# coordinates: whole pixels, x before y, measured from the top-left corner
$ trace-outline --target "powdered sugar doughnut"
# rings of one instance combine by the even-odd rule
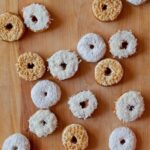
[[[136,51],[137,44],[137,40],[131,31],[127,31],[123,30],[125,31],[119,31],[112,36],[109,41],[110,50],[111,54],[115,57],[122,58],[126,58],[131,55],[133,55]]]
[[[94,33],[89,33],[85,35],[80,39],[79,43],[78,41],[77,50],[82,59],[83,59],[88,62],[96,62],[100,60],[104,55],[106,51],[106,45],[102,37]]]
[[[125,93],[117,100],[115,107],[116,111],[116,114],[119,119],[125,121],[123,122],[128,122],[133,121],[140,117],[143,114],[144,110],[144,104],[143,97],[142,97],[140,92],[134,91],[129,91]]]
[[[48,108],[56,104],[60,99],[61,95],[61,91],[59,86],[55,83],[51,81],[47,80],[42,80],[38,82],[33,86],[33,87],[31,91],[31,95],[33,103],[39,108],[43,109],[44,108]]]
[[[53,115],[55,114],[51,112],[48,110],[38,110],[37,112],[30,117],[29,122],[29,130],[34,133],[39,137],[44,137],[42,136],[46,137],[49,134],[53,133],[55,130],[57,126],[57,119],[55,115]]]
[[[30,5],[25,7],[22,11],[23,11],[23,16],[25,25],[31,30],[34,32],[37,32],[42,31],[48,29],[51,22],[50,14],[49,13],[45,6],[41,5],[42,4],[38,4],[32,3],[34,4],[30,4]]]
[[[28,139],[23,135],[19,133],[15,133],[15,134],[9,136],[4,142],[2,148],[2,150],[30,150],[30,143]]]
[[[93,93],[90,91],[83,91],[81,92],[80,92],[77,94],[69,98],[68,105],[69,103],[69,107],[74,116],[78,118],[85,119],[86,119],[91,116],[91,115],[97,107],[98,103],[97,105],[97,100]]]
[[[127,0],[128,2],[134,5],[140,5],[147,1],[148,0]]]
[[[49,69],[52,76],[55,77],[60,80],[64,80],[72,77],[73,76],[74,76],[78,69],[78,66],[80,62],[76,53],[72,51],[72,52],[69,50],[61,50],[59,51],[58,51],[51,56],[47,61],[48,61],[48,69]]]
[[[115,129],[114,129],[109,138],[109,146],[110,150],[135,150],[136,146],[136,137],[133,131],[130,129],[126,127],[120,127]]]

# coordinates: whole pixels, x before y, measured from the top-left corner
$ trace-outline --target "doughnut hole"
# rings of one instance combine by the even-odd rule
[[[80,104],[81,108],[82,106],[82,109],[87,108],[88,104],[88,100],[87,100],[80,102]]]
[[[94,45],[92,44],[89,45],[90,49],[94,49]]]
[[[4,27],[8,30],[11,30],[13,27],[14,26],[10,23],[9,23]]]
[[[127,108],[129,111],[133,111],[134,108],[136,108],[132,105],[128,105]]]
[[[47,96],[47,92],[44,92],[44,96]]]
[[[31,18],[32,22],[37,23],[38,20],[36,16],[32,15]]]
[[[110,68],[107,67],[104,72],[105,76],[109,76],[111,73],[112,72]]]
[[[77,143],[77,139],[74,135],[71,139],[71,143],[76,144]]]
[[[66,63],[62,62],[60,65],[63,70],[65,70],[67,65]]]
[[[34,68],[34,64],[32,63],[28,63],[27,66],[28,69],[33,69]]]
[[[128,43],[127,41],[123,41],[121,44],[120,49],[127,49]]]
[[[121,139],[123,140],[120,140],[120,144],[123,145],[126,143],[125,139]]]
[[[18,150],[18,147],[17,146],[13,146],[12,149],[13,150]]]
[[[39,122],[44,126],[47,124],[46,121],[42,120]]]
[[[107,10],[107,5],[106,4],[102,4],[101,6],[102,10],[103,11]]]

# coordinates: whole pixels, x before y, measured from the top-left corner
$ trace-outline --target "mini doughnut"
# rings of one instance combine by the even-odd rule
[[[66,150],[85,150],[88,146],[88,136],[87,132],[84,127],[78,124],[72,124],[68,126],[64,129],[64,130],[62,134],[62,140],[63,146],[64,146]]]
[[[122,6],[122,1],[120,0],[93,0],[92,7],[93,13],[96,18],[101,21],[112,21],[116,19],[118,17],[122,10],[123,4]]]
[[[19,40],[22,36],[24,32],[25,29],[24,26],[22,19],[18,16],[14,14],[6,12],[6,13],[1,14],[0,17],[0,39],[6,41],[14,41]]]
[[[126,1],[134,5],[138,5],[137,6],[142,4],[148,0],[128,0]]]
[[[33,87],[31,91],[31,97],[34,104],[39,108],[43,109],[48,108],[56,104],[60,99],[61,95],[61,91],[59,86],[55,83],[51,81],[47,80],[40,80],[42,81],[38,81]]]
[[[96,65],[95,70],[95,79],[97,82],[99,84],[103,86],[108,86],[116,84],[121,80],[123,76],[123,72],[124,72],[122,67],[120,63],[117,60],[108,58],[106,59],[105,59],[101,61]]]
[[[111,54],[115,57],[122,58],[126,58],[131,55],[132,55],[136,52],[137,44],[137,40],[131,31],[127,31],[123,30],[125,31],[119,31],[112,36],[109,41],[110,50]]]
[[[51,25],[51,20],[50,15],[48,11],[44,5],[38,4],[32,3],[34,4],[30,4],[30,5],[25,7],[22,11],[23,11],[23,16],[25,25],[32,31],[35,32],[43,31],[49,28],[50,23]]]
[[[57,126],[57,119],[55,115],[53,114],[55,113],[53,113],[48,110],[38,110],[37,112],[30,117],[29,122],[29,130],[33,133],[37,135],[39,137],[45,137],[49,134],[52,134],[55,130]]]
[[[40,78],[44,75],[46,69],[45,66],[44,61],[38,54],[30,52],[26,52],[20,55],[16,64],[17,72],[21,78],[26,79],[24,80],[32,81],[36,80]]]
[[[130,129],[126,127],[120,127],[115,129],[114,129],[109,138],[109,146],[110,150],[135,150],[136,146],[136,137],[133,131]]]
[[[30,143],[28,139],[23,135],[19,133],[15,133],[15,134],[9,136],[4,142],[2,146],[2,150],[30,150]]]
[[[77,93],[78,94],[71,96],[73,97],[70,97],[68,102],[69,106],[70,109],[74,116],[78,118],[85,119],[86,119],[91,116],[91,115],[97,107],[98,103],[97,104],[97,100],[94,94],[90,91],[84,91]]]
[[[144,104],[143,97],[142,97],[140,92],[134,91],[129,91],[125,93],[117,100],[117,101],[115,105],[115,111],[117,116],[119,120],[123,120],[124,122],[128,122],[133,121],[140,117],[143,114],[144,110]]]
[[[96,62],[100,60],[104,55],[106,51],[106,45],[102,37],[94,33],[89,33],[85,35],[80,39],[80,41],[78,43],[77,47],[77,51],[81,58],[88,62]]]
[[[49,69],[52,76],[60,80],[64,80],[70,78],[75,75],[75,74],[78,70],[78,66],[80,62],[78,57],[76,53],[72,51],[72,52],[69,50],[60,50],[55,53],[49,58],[48,58],[47,62],[48,60],[48,69]]]

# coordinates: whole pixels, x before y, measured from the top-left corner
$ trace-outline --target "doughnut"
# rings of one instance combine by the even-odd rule
[[[29,118],[29,128],[30,132],[31,132],[37,135],[37,137],[45,137],[50,134],[52,134],[55,130],[57,126],[57,119],[54,113],[53,113],[48,110],[39,110]]]
[[[96,62],[100,60],[104,55],[106,51],[106,45],[102,37],[94,33],[89,33],[85,35],[79,40],[77,47],[77,51],[81,58],[86,61],[89,62]]]
[[[56,104],[60,99],[61,95],[61,91],[59,86],[55,83],[51,81],[47,80],[40,80],[42,81],[38,81],[33,87],[31,91],[31,97],[33,102],[36,106],[37,107],[43,109],[45,109],[50,107]]]
[[[92,10],[95,17],[100,21],[112,21],[116,19],[118,17],[122,10],[123,4],[122,6],[122,1],[120,0],[93,0],[92,6]]]
[[[68,102],[69,106],[70,109],[74,116],[78,118],[85,119],[86,119],[91,116],[91,115],[97,107],[98,103],[97,104],[97,100],[94,94],[90,91],[84,91],[77,93],[78,94],[71,96],[73,97],[70,97]]]
[[[54,77],[60,80],[63,80],[73,77],[78,70],[78,68],[80,61],[76,53],[72,51],[68,50],[60,50],[55,53],[49,58],[48,58],[47,62],[48,60],[48,69],[50,70],[50,74]]]
[[[112,150],[135,150],[136,146],[136,137],[133,131],[130,129],[126,127],[120,127],[115,129],[114,129],[109,138],[109,149]]]
[[[49,28],[50,23],[51,25],[51,20],[50,15],[48,11],[45,6],[37,3],[36,4],[34,3],[32,4],[31,4],[23,8],[22,13],[23,11],[23,16],[25,25],[32,31],[35,32],[43,31]]]
[[[63,145],[66,150],[85,150],[88,146],[88,136],[87,132],[84,127],[78,124],[70,124],[72,125],[68,125],[64,130],[62,134],[62,141]]]
[[[137,44],[137,40],[131,31],[130,31],[122,30],[124,31],[119,31],[113,35],[111,37],[109,41],[109,45],[111,54],[115,57],[122,58],[127,58],[135,53],[136,53]]]
[[[121,96],[120,96],[115,105],[115,111],[117,116],[119,120],[121,120],[125,122],[130,122],[135,120],[140,117],[143,113],[145,108],[144,109],[144,104],[143,97],[142,97],[140,92],[136,91],[129,91],[125,93]]]
[[[126,1],[132,4],[137,6],[142,4],[146,2],[148,0],[128,0]]]
[[[10,13],[7,12],[0,15],[0,39],[6,41],[10,41],[8,42],[19,40],[22,36],[25,30],[25,29],[22,19],[17,15]]]
[[[15,133],[11,135],[4,141],[4,142],[2,146],[2,150],[30,150],[30,143],[28,139],[23,135],[19,133]]]
[[[99,84],[103,86],[110,86],[116,84],[122,79],[123,75],[124,72],[122,67],[120,63],[117,60],[108,58],[103,60],[102,60],[96,65],[95,70],[95,79],[97,82]]]
[[[25,80],[32,81],[36,80],[40,78],[44,75],[46,68],[44,62],[44,61],[38,54],[30,52],[26,52],[20,55],[16,64],[17,72],[20,77]]]

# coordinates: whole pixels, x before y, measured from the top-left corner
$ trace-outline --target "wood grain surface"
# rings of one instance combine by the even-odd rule
[[[79,123],[85,126],[89,134],[90,141],[87,150],[108,150],[108,139],[111,132],[114,128],[121,126],[127,126],[132,128],[136,135],[138,141],[137,146],[137,150],[150,150],[150,99],[150,68],[149,70],[150,62],[150,2],[147,3],[139,7],[132,6],[124,1],[124,7],[122,12],[117,21],[106,23],[99,22],[92,14],[91,6],[92,0],[13,0],[0,0],[0,13],[7,11],[13,12],[22,15],[21,9],[25,6],[33,2],[38,2],[46,5],[52,16],[53,20],[51,27],[46,32],[38,33],[34,33],[27,30],[23,38],[19,41],[11,43],[0,41],[0,106],[0,146],[6,137],[15,132],[20,132],[26,135],[31,141],[32,150],[59,150],[63,149],[61,141],[61,134],[65,126],[72,123]],[[27,82],[20,79],[16,72],[15,64],[19,55],[26,51],[38,52],[45,60],[55,52],[61,49],[69,49],[76,50],[77,43],[81,36],[88,32],[95,32],[103,36],[106,42],[108,41],[109,37],[119,29],[130,29],[134,32],[138,39],[138,50],[137,54],[127,59],[120,60],[124,68],[125,72],[123,80],[118,85],[110,87],[102,87],[96,84],[94,77],[94,68],[96,64],[81,62],[78,73],[73,78],[65,81],[57,81],[52,78],[48,71],[42,79],[51,79],[59,84],[62,90],[62,97],[60,102],[51,109],[57,116],[59,120],[57,131],[45,138],[38,138],[28,131],[28,119],[37,109],[31,101],[30,93],[32,86],[37,82]],[[146,110],[141,118],[131,123],[124,124],[118,120],[114,113],[114,103],[117,98],[126,91],[131,90],[132,89],[141,91],[145,101]],[[70,112],[67,103],[69,96],[83,89],[88,89],[93,91],[98,99],[99,104],[98,108],[92,116],[93,117],[85,121],[75,118]],[[105,57],[112,57],[107,49],[107,53]]]

